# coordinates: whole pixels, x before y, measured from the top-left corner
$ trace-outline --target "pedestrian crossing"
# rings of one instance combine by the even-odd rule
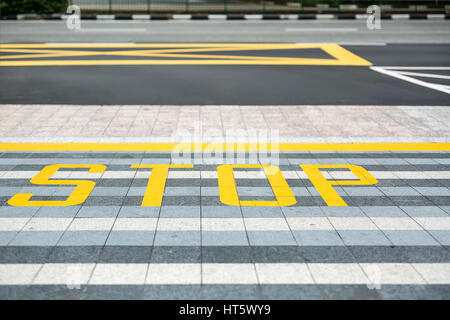
[[[233,170],[236,191],[241,202],[237,205],[228,205],[222,201],[217,167],[225,164],[195,164],[189,168],[173,168],[168,171],[160,206],[142,206],[152,171],[132,168],[133,164],[171,164],[171,154],[162,152],[98,152],[64,151],[54,152],[0,151],[0,296],[5,299],[29,298],[89,299],[124,298],[163,299],[237,299],[374,298],[381,299],[425,297],[443,299],[450,297],[450,151],[431,151],[285,152],[280,152],[278,167],[296,202],[285,207],[276,197],[274,186],[262,168],[238,168]],[[49,179],[93,181],[95,185],[85,201],[73,206],[24,206],[10,205],[9,200],[16,194],[34,194],[30,199],[51,203],[56,200],[64,201],[73,193],[75,186],[34,184],[29,182],[47,166],[57,164],[103,164],[108,168],[102,173],[89,173],[83,168],[61,168]],[[357,181],[358,177],[340,164],[360,165],[378,182],[370,185],[335,185],[335,190],[347,206],[329,206],[301,167],[301,163],[337,165],[320,171],[327,181]],[[277,206],[260,206],[268,201],[279,201]]]

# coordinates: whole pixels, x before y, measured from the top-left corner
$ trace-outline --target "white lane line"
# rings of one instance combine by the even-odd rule
[[[81,284],[99,285],[174,284],[276,284],[357,284],[367,284],[371,283],[367,276],[377,272],[379,284],[384,285],[409,284],[413,285],[428,284],[450,284],[450,263],[444,263],[276,263],[166,263],[162,264],[154,263],[131,263],[127,264],[101,263],[96,264],[88,263],[56,263],[52,264],[0,264],[0,285],[69,285],[73,283],[73,273],[77,271]],[[92,277],[88,279],[93,269]]]
[[[104,33],[112,32],[116,33],[127,32],[145,32],[148,30],[145,28],[90,28],[88,29],[83,29],[75,30],[75,32],[82,32],[80,33],[87,32],[91,32],[95,33],[97,32],[101,33],[106,32]]]
[[[437,66],[431,67],[425,66],[427,67],[421,66],[384,66],[380,68],[391,70],[450,70],[450,67],[445,66],[435,67]]]
[[[427,82],[410,77],[405,75],[400,72],[396,71],[395,67],[369,67],[373,70],[380,73],[402,80],[424,87],[442,92],[450,94],[450,89],[448,86]],[[441,68],[437,67],[432,68],[430,67],[416,67],[416,69],[412,68],[407,69],[403,68],[399,68],[396,70],[449,70],[450,68],[446,67]]]
[[[358,28],[287,28],[286,27],[285,32],[357,32],[358,30]]]
[[[356,46],[387,46],[387,43],[373,43],[355,42],[340,42],[339,45]]]
[[[399,72],[400,74],[408,76],[414,76],[431,78],[442,79],[450,79],[450,76],[448,76],[437,74],[421,73],[411,72],[407,72],[401,71],[403,72]]]

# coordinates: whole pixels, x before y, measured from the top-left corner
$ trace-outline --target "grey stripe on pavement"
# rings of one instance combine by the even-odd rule
[[[6,264],[70,263],[198,263],[300,263],[304,262],[317,263],[450,263],[450,248],[441,246],[299,246],[186,246],[112,246],[92,245],[90,246],[0,246],[0,263]]]

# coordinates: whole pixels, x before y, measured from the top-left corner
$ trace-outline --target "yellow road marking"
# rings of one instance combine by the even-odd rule
[[[353,66],[371,66],[370,62],[335,44],[228,44],[209,44],[205,43],[195,44],[166,44],[162,43],[154,44],[96,44],[0,44],[0,52],[29,53],[17,55],[6,55],[0,56],[0,66],[55,66],[96,65],[227,65],[235,64],[244,65],[330,65]],[[332,56],[332,59],[301,58],[294,57],[250,56],[243,55],[187,54],[192,52],[249,51],[255,50],[268,51],[269,55],[271,50],[310,49],[320,49]],[[28,59],[85,56],[107,56],[161,57],[174,59],[141,59],[105,60],[91,59],[69,60],[11,60],[15,59]],[[88,50],[61,50],[63,48],[118,48],[123,50],[108,51]],[[154,50],[128,50],[131,48],[151,48]],[[59,48],[59,50],[47,50]]]
[[[378,183],[378,182],[367,170],[360,166],[352,165],[300,165],[300,166],[316,189],[322,197],[328,206],[348,206],[345,202],[334,189],[333,186],[348,185],[372,185]],[[338,168],[348,168],[359,180],[355,181],[343,180],[329,180],[322,175],[320,169],[335,169]]]
[[[220,198],[222,203],[233,206],[260,206],[264,207],[273,206],[290,206],[296,203],[296,199],[289,186],[282,174],[279,168],[271,165],[241,165],[238,164],[234,165],[221,165],[217,167],[218,182]],[[263,168],[277,201],[241,201],[239,198],[236,183],[233,172],[233,168]]]
[[[164,190],[169,170],[169,168],[193,168],[193,165],[180,165],[158,164],[143,164],[139,165],[131,165],[131,168],[151,168],[151,173],[143,200],[141,206],[161,206],[163,197]]]
[[[0,143],[0,150],[5,151],[164,151],[168,152],[175,151],[203,151],[214,150],[233,151],[237,150],[248,151],[263,151],[267,150],[292,151],[450,151],[450,143],[281,143],[272,145],[264,143],[182,143],[179,144],[175,143]]]
[[[35,177],[30,180],[31,184],[44,185],[75,185],[75,188],[66,200],[60,201],[61,200],[53,201],[49,200],[41,201],[29,200],[35,194],[29,193],[20,193],[16,194],[11,198],[9,199],[8,204],[12,206],[71,206],[83,203],[88,197],[94,188],[96,183],[92,181],[82,180],[49,180],[60,168],[87,168],[89,173],[103,173],[108,168],[104,165],[94,164],[56,164],[54,165],[49,165],[43,168]]]

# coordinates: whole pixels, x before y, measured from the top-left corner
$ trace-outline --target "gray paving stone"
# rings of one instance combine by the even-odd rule
[[[156,234],[154,244],[156,246],[200,246],[200,231],[157,231]]]
[[[441,245],[446,246],[450,246],[450,230],[429,230],[429,232]]]
[[[18,232],[16,231],[0,231],[0,246],[5,246],[15,237]]]
[[[340,246],[344,245],[344,243],[337,232],[333,230],[319,230],[315,231],[303,230],[296,230],[292,232],[297,242],[302,246]]]
[[[201,205],[200,196],[165,196],[163,197],[162,206],[199,206]]]
[[[259,286],[255,285],[204,285],[200,288],[202,289],[202,294],[201,299],[212,300],[257,300],[262,298],[261,292]]]
[[[295,245],[297,244],[290,231],[249,231],[247,232],[250,244],[250,245],[254,245],[258,246],[265,245],[272,245],[276,246],[281,245]]]
[[[10,241],[9,245],[16,246],[52,246],[56,244],[60,238],[64,231],[22,231],[17,234],[12,241]]]
[[[224,246],[221,245],[217,246],[202,246],[201,251],[201,255],[202,263],[253,263],[252,257],[251,250],[254,250],[248,246],[240,246],[242,245],[234,246]]]
[[[261,196],[274,197],[274,194],[272,188],[268,187],[237,187],[237,191],[239,196],[242,197],[247,197],[245,196],[252,197],[259,197]]]
[[[448,214],[439,207],[435,206],[401,206],[400,209],[407,213],[409,216],[414,217],[448,217]]]
[[[200,187],[198,186],[196,187],[166,187],[164,191],[164,195],[167,196],[200,196]]]
[[[98,258],[98,263],[149,263],[152,251],[152,246],[142,246],[122,245],[118,246],[111,246],[113,245],[105,246],[101,251],[101,253]]]
[[[27,289],[27,286],[20,285],[12,286],[11,286],[4,285],[0,286],[0,296],[2,300],[21,300],[24,295]]]
[[[347,247],[343,246],[328,246],[324,247],[318,246],[299,246],[300,253],[306,262],[323,263],[340,263],[357,262]]]
[[[245,231],[202,231],[202,246],[248,246],[249,244]]]
[[[240,207],[234,206],[203,206],[202,204],[201,211],[201,216],[205,218],[241,218],[242,216],[241,210]]]
[[[113,229],[110,233],[106,242],[106,246],[124,245],[129,246],[149,246],[153,245],[154,235],[154,231],[114,231]]]
[[[120,207],[118,206],[82,206],[78,212],[76,216],[78,218],[112,218],[117,217],[118,213],[119,213]]]
[[[324,212],[325,216],[332,217],[365,217],[364,213],[360,208],[356,207],[321,207],[321,210]]]
[[[324,217],[325,215],[323,211],[320,207],[305,207],[295,206],[291,206],[289,207],[281,207],[282,212],[283,212],[286,217]]]
[[[382,299],[391,300],[391,299],[400,300],[447,300],[450,295],[450,285],[383,285],[380,290],[377,290],[379,294]]]
[[[54,246],[45,261],[49,263],[94,263],[98,261],[98,258],[104,246],[101,245],[97,246]],[[38,260],[34,262],[40,262]]]
[[[72,206],[68,207],[40,207],[38,211],[36,213],[34,217],[47,218],[72,218],[76,216],[81,207],[79,206]]]
[[[242,214],[244,218],[272,218],[279,218],[283,217],[283,213],[279,207],[257,207],[245,206],[241,206]]]
[[[379,188],[385,195],[390,196],[416,196],[421,195],[414,188],[410,187],[381,187]]]
[[[128,189],[130,188],[126,187],[95,187],[90,195],[91,196],[123,196],[127,195]],[[142,195],[144,194],[143,192]]]
[[[407,217],[407,214],[398,207],[392,206],[363,206],[365,207],[360,207],[360,208],[367,216],[372,217]]]
[[[352,299],[363,300],[367,300],[380,299],[380,295],[376,289],[369,289],[367,285],[320,285],[318,289],[322,292],[321,299],[346,300]]]
[[[375,230],[339,230],[338,232],[341,237],[346,245],[350,246],[361,245],[359,246],[371,245],[380,246],[384,245],[388,246],[392,244],[381,231]]]
[[[414,189],[424,196],[450,196],[450,191],[448,188],[442,187],[414,187]]]
[[[206,250],[213,247],[206,247],[194,246],[182,245],[180,246],[157,246],[153,247],[151,258],[151,263],[201,263],[201,250],[205,249]]]
[[[421,246],[438,245],[440,244],[429,235],[426,231],[420,230],[385,230],[384,232],[391,242],[395,245],[402,246],[402,245],[413,246]]]
[[[39,208],[40,207],[18,207],[4,206],[0,206],[0,217],[33,217]]]
[[[294,245],[292,246],[280,245],[268,246],[262,245],[264,246],[251,246],[251,251],[253,262],[258,263],[301,263],[305,262],[305,260],[301,253],[298,246]]]
[[[198,206],[167,206],[163,205],[161,208],[160,213],[160,217],[163,218],[199,218],[200,216],[200,207]]]
[[[81,299],[86,300],[117,300],[140,299],[143,294],[144,286],[134,285],[89,285],[86,289],[81,295]]]
[[[108,237],[109,231],[66,231],[61,238],[57,245],[60,246],[100,246],[104,245]]]
[[[83,203],[83,207],[94,206],[121,206],[124,201],[125,197],[121,196],[91,196]]]
[[[146,285],[140,298],[140,299],[157,300],[197,300],[202,298],[201,286],[199,285]]]
[[[0,263],[45,263],[53,247],[53,246],[20,246],[0,246]]]
[[[152,207],[130,206],[122,206],[119,211],[118,218],[155,218],[159,216],[160,207]]]
[[[344,192],[348,194],[350,196],[382,196],[383,194],[378,188],[374,187],[343,187]]]
[[[65,285],[33,285],[27,287],[25,292],[21,297],[21,299],[32,300],[77,300],[81,299],[85,286],[80,286],[80,288],[70,288]]]
[[[349,246],[347,247],[358,262],[363,263],[448,263],[450,260],[450,252],[447,248],[439,246]]]

